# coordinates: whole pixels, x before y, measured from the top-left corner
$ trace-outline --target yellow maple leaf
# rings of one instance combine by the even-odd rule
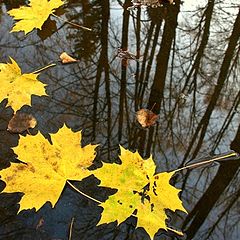
[[[22,74],[20,68],[16,62],[10,57],[11,63],[4,64],[0,62],[0,74],[1,84],[0,99],[8,98],[8,106],[12,106],[12,108],[16,111],[25,104],[30,105],[31,103],[31,94],[40,95],[46,95],[44,86],[46,85],[37,80],[38,74],[30,73],[26,74]]]
[[[164,209],[170,209],[174,211],[178,209],[186,212],[181,201],[178,197],[179,190],[169,184],[170,179],[175,172],[166,173],[166,172],[155,175],[155,169],[156,167],[152,158],[145,160],[142,159],[138,152],[133,153],[121,147],[121,154],[120,158],[122,162],[122,165],[114,164],[108,164],[104,163],[102,168],[97,169],[93,172],[96,177],[101,180],[101,186],[114,188],[118,190],[116,194],[110,196],[106,202],[99,204],[104,208],[99,224],[112,222],[117,220],[119,223],[123,221],[132,214],[136,208],[138,210],[136,216],[138,219],[137,227],[144,227],[152,239],[154,235],[160,228],[165,230],[170,229],[166,226],[165,221],[167,217]],[[175,231],[180,234],[182,232]]]
[[[64,125],[56,134],[51,135],[53,146],[39,133],[34,136],[20,136],[19,145],[14,148],[14,152],[19,156],[17,157],[28,164],[16,163],[12,163],[10,167],[0,171],[1,178],[6,182],[6,187],[3,192],[23,192],[24,194],[20,202],[20,211],[23,209],[33,208],[35,207],[37,211],[46,201],[50,201],[54,207],[61,193],[66,182],[66,180],[80,180],[92,174],[87,168],[91,165],[95,157],[95,149],[96,145],[88,145],[82,148],[80,145],[81,137],[81,132],[74,133]]]
[[[9,15],[13,16],[15,20],[19,20],[15,25],[12,30],[11,32],[24,31],[25,33],[26,34],[30,32],[35,28],[41,29],[43,24],[47,19],[49,15],[53,13],[55,9],[63,5],[63,1],[61,0],[31,0],[29,6],[23,6],[17,9],[13,9],[9,11],[8,12]]]

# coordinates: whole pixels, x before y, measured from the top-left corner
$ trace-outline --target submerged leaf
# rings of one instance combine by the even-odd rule
[[[4,64],[0,62],[0,72],[1,86],[0,99],[8,98],[8,106],[11,106],[15,111],[22,107],[24,104],[31,105],[31,95],[33,94],[41,96],[42,95],[46,95],[44,86],[46,85],[37,80],[38,74],[32,73],[22,74],[20,68],[16,62],[10,57],[11,63]]]
[[[145,127],[149,127],[155,124],[158,118],[158,115],[154,113],[150,110],[146,109],[140,109],[140,110],[136,112],[136,117],[137,121],[141,124],[141,126],[145,128]]]
[[[70,56],[65,52],[63,52],[60,56],[61,62],[64,64],[76,62],[78,62],[78,60],[73,58]]]
[[[127,60],[127,59],[132,60],[137,60],[137,59],[136,55],[126,50],[125,50],[118,48],[118,52],[117,56],[120,58]]]
[[[45,218],[41,217],[38,222],[35,229],[37,230],[41,228],[44,224],[44,219]]]
[[[42,26],[49,16],[49,15],[53,13],[55,9],[63,5],[63,1],[61,0],[31,0],[29,6],[23,6],[17,9],[15,9],[8,11],[8,14],[12,16],[15,20],[19,20],[15,25],[12,30],[12,32],[22,31],[26,34],[30,32],[35,28],[41,29],[43,27]]]
[[[179,190],[168,183],[175,172],[167,173],[166,172],[155,175],[155,169],[156,167],[152,158],[145,160],[144,161],[137,152],[133,153],[121,147],[121,154],[120,158],[122,162],[122,165],[114,164],[103,164],[103,167],[94,171],[94,175],[101,180],[100,186],[109,187],[117,189],[117,193],[109,197],[107,201],[101,204],[104,209],[99,224],[112,222],[117,220],[120,223],[133,214],[134,210],[138,210],[136,216],[138,219],[137,226],[145,228],[152,239],[154,235],[160,228],[167,230],[168,228],[165,223],[167,216],[164,209],[170,209],[174,211],[178,209],[186,212],[181,201],[178,197]]]
[[[17,112],[11,119],[8,124],[8,126],[7,130],[14,133],[19,133],[23,132],[28,129],[30,128],[34,128],[36,126],[37,122],[37,120],[30,114],[25,113]]]
[[[131,0],[131,1],[133,5],[130,7],[128,7],[128,11],[129,10],[141,7],[142,6],[147,6],[152,8],[156,8],[161,6],[165,4],[173,4],[174,2],[174,0]]]
[[[6,187],[3,192],[21,192],[25,193],[20,202],[20,210],[24,209],[35,208],[38,210],[46,201],[50,201],[54,207],[62,191],[67,180],[80,180],[92,174],[87,168],[91,165],[95,157],[95,145],[88,145],[82,148],[80,145],[81,137],[81,132],[74,133],[64,125],[56,134],[51,135],[53,146],[39,133],[34,136],[27,135],[26,137],[22,136],[20,138],[18,146],[14,148],[14,152],[17,154],[19,159],[26,162],[26,164],[20,163],[12,163],[10,167],[0,171],[1,179],[6,182]]]

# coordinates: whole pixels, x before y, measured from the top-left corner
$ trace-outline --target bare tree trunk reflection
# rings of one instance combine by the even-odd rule
[[[201,18],[197,27],[195,28],[200,28],[202,21],[205,21],[203,29],[203,34],[202,31],[199,31],[198,36],[194,38],[198,40],[202,32],[202,39],[198,49],[197,48],[196,56],[191,68],[190,69],[188,74],[187,74],[184,86],[182,90],[182,93],[186,94],[190,94],[193,90],[193,96],[192,115],[194,115],[195,109],[196,98],[197,82],[197,78],[200,70],[200,66],[202,59],[202,57],[208,43],[210,32],[210,26],[212,18],[214,6],[215,4],[215,0],[209,0],[208,3],[207,7],[204,12]],[[170,115],[169,123],[171,126],[171,121],[173,120],[173,116],[177,107],[179,103],[179,101],[177,101]],[[190,83],[191,77],[193,77],[192,81]]]
[[[103,0],[102,2],[101,0],[102,13],[101,34],[101,47],[102,47],[97,67],[96,79],[95,86],[94,96],[93,113],[93,127],[92,140],[95,140],[96,136],[96,125],[98,122],[98,100],[99,90],[102,73],[104,73],[105,84],[107,111],[108,118],[107,123],[107,131],[108,135],[107,139],[108,151],[108,157],[110,157],[109,154],[111,148],[110,144],[111,134],[111,106],[110,85],[109,71],[108,54],[108,24],[110,15],[110,11],[109,0]]]
[[[226,162],[220,165],[218,171],[216,175],[209,186],[193,209],[188,215],[182,227],[186,229],[187,239],[192,239],[195,235],[218,200],[224,191],[228,186],[232,180],[235,176],[238,170],[240,165],[239,161],[229,161],[231,162]],[[240,141],[240,124],[235,137],[231,144],[231,149],[236,151],[240,153],[239,143]]]
[[[225,54],[220,70],[217,83],[214,92],[211,97],[211,99],[205,113],[201,119],[197,128],[194,134],[187,150],[184,156],[184,158],[182,164],[183,165],[186,161],[191,151],[194,146],[194,144],[198,137],[199,133],[201,133],[200,134],[199,138],[192,155],[192,159],[196,157],[199,150],[202,144],[208,125],[213,111],[215,107],[221,91],[224,85],[226,79],[229,73],[229,68],[240,36],[240,10],[234,24],[233,30],[230,38],[228,46],[226,50]]]
[[[127,68],[127,64],[125,59],[122,59],[121,70],[121,76],[120,91],[119,110],[119,121],[118,138],[119,142],[120,142],[122,138],[122,134],[124,117],[124,108],[126,97],[126,86]],[[129,19],[130,13],[128,9],[127,11],[127,7],[131,5],[131,1],[130,0],[126,0],[124,4],[123,5],[124,10],[123,15],[122,34],[122,43],[121,47],[123,50],[127,50],[128,48],[128,39],[129,23]]]
[[[159,52],[157,56],[157,61],[156,70],[152,87],[151,86],[151,91],[148,104],[148,108],[150,108],[156,103],[155,107],[153,108],[154,112],[159,113],[162,99],[163,98],[163,94],[168,67],[168,63],[169,61],[172,44],[175,37],[175,35],[177,24],[177,19],[180,8],[180,1],[175,1],[175,5],[169,5],[167,8],[167,12],[163,33],[162,39]]]

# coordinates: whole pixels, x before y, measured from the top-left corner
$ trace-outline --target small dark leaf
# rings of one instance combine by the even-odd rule
[[[44,222],[44,221],[43,217],[41,217],[38,222],[36,226],[36,230],[37,230],[43,226]]]

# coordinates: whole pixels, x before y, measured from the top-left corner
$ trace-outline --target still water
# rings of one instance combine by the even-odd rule
[[[196,1],[176,1],[172,5],[165,3],[157,8],[145,7],[129,9],[132,5],[131,0],[69,0],[55,13],[62,18],[92,28],[91,32],[73,26],[51,16],[44,24],[43,30],[36,30],[26,35],[22,32],[10,33],[14,20],[7,14],[8,10],[27,4],[28,1],[2,0],[0,4],[0,63],[8,62],[10,56],[18,62],[23,72],[32,72],[53,62],[58,64],[42,72],[38,79],[47,85],[46,90],[48,96],[32,96],[32,106],[22,106],[21,111],[33,114],[38,122],[35,132],[40,131],[45,137],[49,137],[49,133],[55,133],[65,124],[74,131],[82,130],[82,145],[99,144],[96,160],[97,166],[104,162],[118,162],[119,144],[132,151],[138,150],[144,159],[152,155],[157,167],[157,173],[173,170],[185,165],[233,150],[240,153],[240,81],[239,77],[240,69],[239,55],[240,49],[240,9],[238,0],[224,1],[206,0]],[[136,219],[132,216],[118,226],[114,223],[96,226],[101,214],[101,208],[66,186],[54,209],[48,201],[37,213],[34,209],[17,212],[21,193],[8,194],[4,193],[0,194],[0,239],[65,239],[69,239],[70,222],[74,218],[71,239],[113,240],[134,239],[150,239],[143,228],[136,228]],[[168,211],[168,226],[175,226],[184,232],[182,239],[195,239],[232,240],[240,239],[239,184],[239,163],[236,158],[232,160],[205,166],[176,174],[171,183],[182,190],[180,196],[189,214]],[[19,135],[8,133],[6,127],[13,114],[13,110],[6,106],[7,101],[0,98],[0,166],[5,169],[16,157],[11,149],[18,144]],[[97,188],[98,181],[93,176],[74,184],[80,189],[88,189],[87,192],[105,200],[109,190]],[[136,112],[142,108],[151,110],[159,116],[156,124],[148,128],[142,128],[136,120]],[[59,55],[65,51],[80,61],[74,64],[62,65],[59,61]],[[174,233],[159,230],[154,239],[181,239]],[[118,56],[119,49],[131,52],[136,59],[126,59]],[[5,187],[2,181],[1,190]]]

